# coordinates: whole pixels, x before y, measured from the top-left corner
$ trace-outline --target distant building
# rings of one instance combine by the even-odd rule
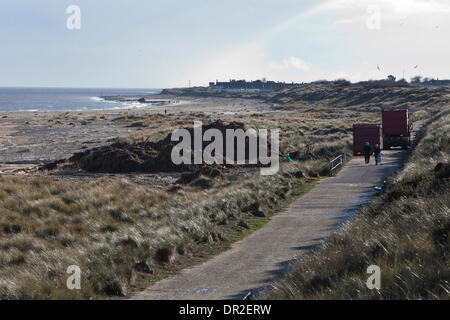
[[[218,81],[209,83],[209,87],[219,90],[225,90],[233,92],[267,92],[274,91],[285,88],[291,86],[296,85],[294,82],[290,83],[270,81],[265,81],[259,80],[248,82],[245,80],[234,80],[234,79],[227,82],[222,82]]]
[[[435,86],[449,86],[450,84],[450,80],[442,80],[436,79],[432,79],[430,80],[421,82],[424,84],[427,84]]]
[[[450,80],[443,80],[428,78],[426,78],[421,81],[420,82],[421,79],[420,78],[413,81],[412,80],[411,85],[415,86],[434,87],[439,87],[450,86]]]

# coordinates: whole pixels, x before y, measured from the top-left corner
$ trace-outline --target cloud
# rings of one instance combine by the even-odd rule
[[[433,14],[438,15],[444,15],[450,13],[450,2],[446,0],[358,0],[327,0],[310,9],[295,15],[276,26],[272,30],[273,33],[281,32],[289,30],[302,23],[305,18],[314,18],[321,15],[332,14],[340,14],[346,17],[338,21],[341,25],[345,24],[349,25],[349,21],[355,22],[360,21],[366,21],[368,14],[368,8],[378,7],[381,12],[383,21],[403,19],[408,16],[428,16]]]
[[[337,21],[336,20],[336,24],[350,24],[354,21],[353,20],[349,19],[342,19]]]
[[[440,13],[450,13],[450,4],[448,1],[438,0],[371,0],[328,0],[323,3],[305,12],[300,16],[305,17],[334,12],[366,12],[369,6],[379,6],[385,18],[393,18],[408,15],[418,15]]]
[[[270,67],[277,70],[285,70],[292,69],[303,70],[305,71],[310,70],[310,67],[301,59],[297,57],[291,56],[288,58],[283,60],[282,64],[270,64]]]
[[[311,9],[287,19],[263,32],[253,42],[232,48],[210,57],[191,68],[184,78],[191,79],[196,83],[205,85],[206,81],[236,79],[260,79],[264,77],[271,80],[301,82],[322,79],[332,80],[340,78],[356,81],[385,78],[390,73],[401,79],[403,73],[407,79],[418,74],[448,79],[448,56],[450,52],[450,43],[446,40],[450,26],[450,2],[434,0],[328,0]],[[368,23],[371,13],[369,9],[375,5],[380,7],[381,20],[380,27],[375,29],[369,28]],[[281,56],[281,59],[273,60],[272,55]],[[291,41],[299,33],[298,42]],[[418,63],[421,68],[413,69]],[[297,56],[300,51],[304,57]],[[381,72],[376,68],[381,65]]]
[[[321,43],[328,48],[327,54],[334,63],[322,63],[313,60],[316,74],[320,75],[320,68],[327,79],[331,79],[339,73],[338,68],[347,70],[339,75],[354,80],[376,79],[384,77],[391,73],[400,78],[404,75],[408,78],[418,74],[442,78],[449,78],[447,56],[450,55],[450,42],[445,40],[450,29],[450,1],[445,0],[327,0],[320,4],[285,21],[276,27],[277,33],[301,32],[306,29],[304,26],[317,26],[320,31]],[[348,58],[340,54],[339,59],[333,59],[341,52],[343,47],[348,48]],[[374,71],[377,65],[383,65],[382,72]],[[327,38],[333,45],[327,47]],[[417,64],[421,64],[419,69],[412,68]],[[339,42],[332,41],[339,38]],[[315,30],[311,27],[307,30]]]
[[[193,67],[184,78],[192,79],[195,84],[203,84],[207,81],[238,79],[260,79],[264,77],[270,80],[293,81],[300,81],[307,73],[312,71],[310,66],[299,57],[290,56],[277,63],[269,59],[264,53],[264,50],[258,42],[253,42],[242,46],[228,50],[208,59],[201,64]]]
[[[416,15],[444,13],[450,13],[450,3],[442,1],[432,0],[401,0],[391,1],[383,0],[381,5],[390,10],[391,14],[408,15]]]

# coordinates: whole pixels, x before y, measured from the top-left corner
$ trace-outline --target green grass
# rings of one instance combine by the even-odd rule
[[[148,276],[144,281],[145,284],[148,285],[155,283],[167,278],[167,275],[161,274],[155,274],[157,275]]]
[[[270,221],[268,218],[258,218],[254,217],[256,218],[250,218],[244,222],[246,227],[239,225],[233,228],[233,230],[229,230],[226,234],[227,237],[233,242],[239,241],[252,232],[257,230],[261,228]]]

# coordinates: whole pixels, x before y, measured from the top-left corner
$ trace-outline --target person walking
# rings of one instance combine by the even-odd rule
[[[365,162],[367,164],[369,164],[370,160],[370,156],[372,152],[370,145],[369,141],[368,143],[367,141],[364,147],[364,148],[363,152],[364,150]]]
[[[380,164],[381,166],[381,150],[378,144],[376,144],[374,150],[373,154],[374,152],[375,163],[376,165]]]

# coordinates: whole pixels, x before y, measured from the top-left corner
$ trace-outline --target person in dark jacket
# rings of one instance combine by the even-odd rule
[[[380,164],[381,166],[381,150],[378,144],[376,144],[376,145],[373,152],[374,153],[375,163],[376,165]]]
[[[367,141],[365,147],[364,145],[364,150],[365,162],[367,165],[370,161],[370,156],[372,152],[370,145],[369,141],[368,143]]]

